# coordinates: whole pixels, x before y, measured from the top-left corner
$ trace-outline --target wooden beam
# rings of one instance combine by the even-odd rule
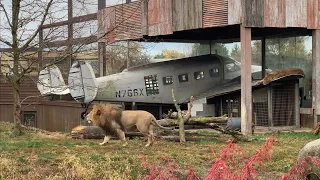
[[[312,82],[312,105],[314,120],[314,126],[315,128],[318,122],[317,117],[318,114],[320,114],[320,30],[313,30],[312,37]]]
[[[73,22],[71,23],[76,23],[88,21],[95,20],[97,20],[97,13],[94,13],[85,15],[82,16],[72,17],[71,21]],[[68,20],[64,21],[62,21],[54,23],[48,24],[43,25],[42,27],[43,29],[52,28],[60,26],[68,25]]]
[[[251,60],[252,62],[251,53],[251,28],[247,28],[243,26],[240,27],[241,51],[241,132],[246,135],[248,134],[252,134],[252,88],[251,69]]]
[[[296,117],[295,122],[295,124],[297,128],[300,128],[301,127],[300,118],[300,111],[299,96],[299,80],[296,84],[295,82],[295,119]]]
[[[106,68],[107,70],[106,61],[106,43],[104,42],[98,42],[98,53],[99,69],[99,75],[100,77],[105,76],[106,76]],[[105,8],[106,6],[106,1],[104,0],[98,0],[98,10],[101,10]]]
[[[88,37],[84,37],[72,39],[70,41],[68,40],[55,41],[51,42],[47,42],[45,43],[45,47],[57,47],[66,46],[70,44],[73,45],[85,44],[89,44],[93,43],[97,41],[97,36],[90,36]]]

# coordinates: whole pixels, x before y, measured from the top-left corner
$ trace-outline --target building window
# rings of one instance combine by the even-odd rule
[[[23,125],[27,126],[36,127],[36,116],[37,112],[31,111],[26,111],[24,112],[23,113],[23,120],[22,118],[23,122],[22,121]]]
[[[188,74],[182,74],[178,76],[179,80],[179,82],[187,82],[188,80]]]
[[[144,77],[146,90],[147,96],[152,95],[160,94],[159,93],[159,88],[157,79],[157,75],[148,75],[150,76],[146,76]]]
[[[204,72],[202,71],[197,71],[199,72],[194,72],[194,78],[197,80],[204,79]]]
[[[219,69],[217,68],[213,68],[215,69],[210,69],[209,71],[210,77],[219,77]]]
[[[172,76],[165,76],[167,77],[163,77],[163,83],[164,85],[168,85],[173,83],[173,79]]]

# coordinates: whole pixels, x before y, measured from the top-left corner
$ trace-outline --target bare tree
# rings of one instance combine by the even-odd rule
[[[104,38],[108,33],[112,31],[128,19],[123,18],[111,31],[99,34],[96,20],[74,23],[70,24],[72,17],[80,16],[89,14],[94,15],[97,11],[97,0],[71,0],[26,0],[22,1],[18,0],[0,0],[0,46],[4,46],[8,49],[4,54],[11,59],[0,63],[0,70],[1,74],[6,74],[6,80],[12,86],[13,98],[13,119],[15,126],[13,133],[16,135],[21,135],[21,120],[22,104],[27,98],[38,97],[39,95],[32,96],[22,99],[20,94],[21,88],[21,81],[26,77],[31,77],[35,83],[38,83],[36,78],[32,78],[32,73],[36,76],[40,70],[46,67],[56,64],[62,70],[63,75],[68,72],[70,63],[75,59],[79,59],[79,54],[83,51],[86,57],[81,60],[86,60],[90,53],[97,57],[97,42],[99,38]],[[70,1],[72,3],[70,8]],[[67,23],[61,23],[62,21]]]
[[[70,12],[68,15],[68,0],[26,0],[22,1],[18,0],[0,0],[0,45],[6,47],[7,51],[2,53],[8,58],[7,62],[2,61],[0,65],[0,70],[1,74],[5,74],[7,82],[11,85],[13,94],[13,121],[15,125],[13,135],[21,135],[21,120],[22,104],[26,99],[41,96],[39,95],[31,96],[21,99],[20,90],[21,92],[21,81],[26,77],[33,77],[30,75],[37,75],[38,71],[47,66],[55,64],[63,64],[65,60],[69,60],[66,64],[70,63],[72,56],[82,50],[86,50],[85,44],[90,42],[82,42],[74,48],[70,45],[60,45],[58,41],[67,40],[75,40],[68,33],[68,25],[61,26],[53,26],[48,28],[44,28],[46,25],[68,20],[70,17]],[[71,28],[75,33],[81,34],[86,27],[88,27],[88,22],[83,23],[79,23]],[[78,8],[77,12],[86,12],[88,5],[79,0],[74,1]],[[40,51],[47,61],[41,61],[44,60],[37,55]],[[90,34],[97,35],[97,30],[93,30]],[[38,82],[33,78],[36,84]],[[75,44],[78,42],[72,42]]]

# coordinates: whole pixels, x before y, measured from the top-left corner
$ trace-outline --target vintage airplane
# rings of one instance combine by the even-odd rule
[[[68,80],[68,85],[65,84],[60,71],[57,66],[53,65],[42,70],[39,75],[39,80],[37,85],[38,89],[42,95],[52,100],[70,96],[78,102],[87,104],[93,101],[120,102],[125,102],[167,104],[173,104],[172,93],[172,89],[174,90],[177,103],[185,103],[189,101],[190,96],[196,96],[220,85],[224,82],[240,76],[240,62],[228,57],[216,55],[204,55],[199,56],[163,61],[130,68],[124,70],[120,73],[110,75],[102,77],[96,77],[90,64],[82,61],[78,61],[73,64],[70,70]],[[256,66],[252,65],[252,79],[258,79],[261,75],[261,66]],[[266,71],[270,71],[268,68]]]

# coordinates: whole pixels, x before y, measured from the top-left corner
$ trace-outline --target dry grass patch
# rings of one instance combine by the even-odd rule
[[[122,147],[122,143],[118,140],[112,140],[105,146],[98,145],[101,140],[89,140],[71,139],[67,134],[55,133],[45,133],[30,131],[26,131],[23,136],[14,138],[10,137],[11,124],[0,122],[0,176],[3,179],[141,179],[145,176],[146,172],[141,169],[141,164],[138,158],[140,156],[145,156],[149,164],[159,164],[161,167],[160,159],[164,157],[168,158],[178,165],[176,171],[178,179],[185,179],[186,172],[191,166],[202,179],[212,164],[212,160],[216,158],[212,152],[210,147],[214,148],[216,155],[226,144],[227,136],[215,133],[202,132],[208,136],[215,136],[218,140],[204,140],[193,142],[188,142],[184,145],[174,142],[170,142],[162,140],[157,140],[153,146],[149,148],[144,148],[145,140],[140,138],[130,139],[127,147]],[[306,143],[318,138],[310,133],[279,133],[277,143],[272,151],[272,160],[266,164],[265,168],[261,171],[262,179],[279,179],[283,173],[287,171],[295,162],[299,151]],[[269,134],[259,135],[252,136],[254,142],[238,143],[245,150],[247,158],[255,153],[265,142],[266,138]]]

